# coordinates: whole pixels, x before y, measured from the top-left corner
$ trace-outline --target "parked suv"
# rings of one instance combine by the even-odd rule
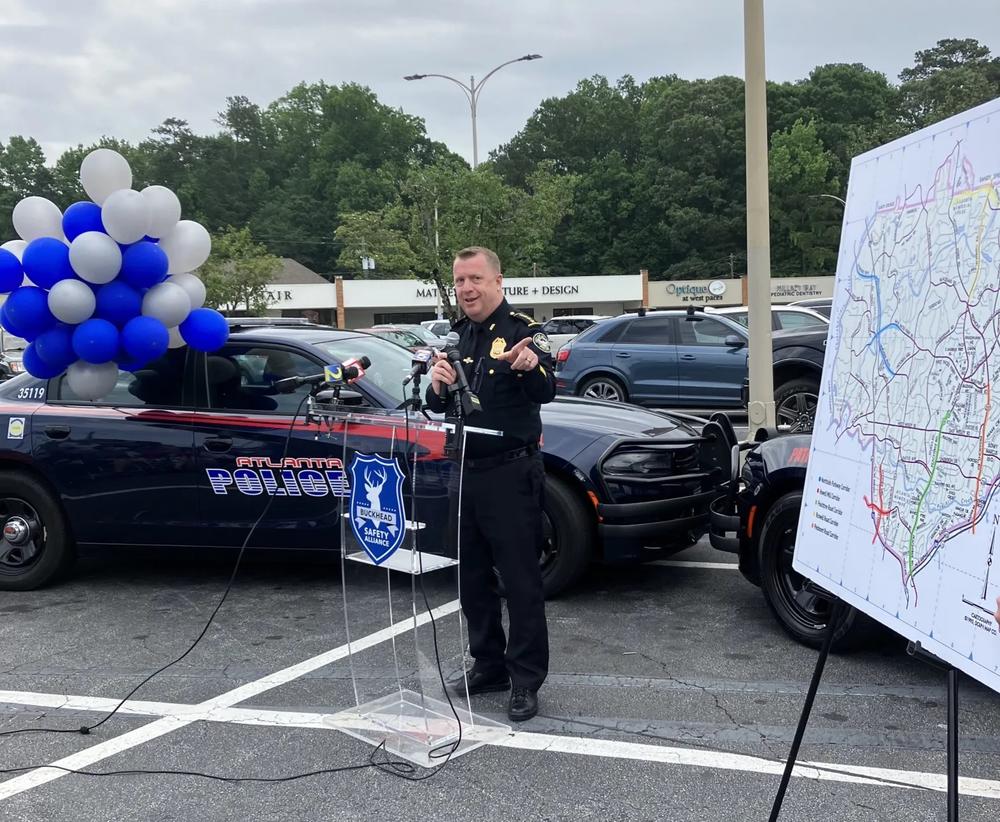
[[[557,393],[598,399],[674,408],[737,408],[742,404],[741,389],[747,374],[747,329],[726,317],[692,310],[669,310],[648,313],[643,316],[628,314],[598,322],[566,344],[556,355]]]

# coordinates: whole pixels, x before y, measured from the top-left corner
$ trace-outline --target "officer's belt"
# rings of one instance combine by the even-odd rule
[[[520,459],[530,456],[536,453],[539,449],[537,444],[530,444],[525,446],[498,454],[479,458],[467,458],[465,461],[465,468],[472,470],[480,470],[495,467]]]

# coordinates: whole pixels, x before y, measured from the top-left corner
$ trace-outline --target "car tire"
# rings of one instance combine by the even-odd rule
[[[547,474],[543,500],[543,548],[540,558],[543,592],[546,599],[551,599],[572,588],[584,574],[595,556],[596,534],[591,515],[583,502],[564,481]],[[497,571],[498,590],[501,596],[505,595],[502,577]]]
[[[805,377],[791,380],[777,388],[774,395],[776,419],[778,426],[788,426],[791,433],[811,433],[814,423],[820,385],[815,379]]]
[[[26,542],[17,545],[4,538],[0,543],[0,590],[23,591],[37,589],[53,581],[70,569],[75,559],[75,552],[65,516],[58,501],[42,482],[28,474],[4,471],[0,475],[0,529],[13,520],[27,529]]]
[[[762,591],[768,606],[783,629],[799,643],[818,649],[823,643],[835,597],[824,589],[794,571],[792,562],[802,496],[799,491],[783,494],[767,512],[760,534],[758,552]],[[836,628],[831,648],[835,651],[849,651],[867,644],[876,633],[876,623],[855,608],[848,606]]]
[[[579,389],[579,396],[613,402],[628,402],[628,396],[627,391],[620,381],[613,377],[603,375],[587,379]]]

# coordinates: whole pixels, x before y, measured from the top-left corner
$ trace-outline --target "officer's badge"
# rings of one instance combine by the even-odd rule
[[[380,564],[390,557],[401,545],[405,534],[404,509],[402,490],[404,478],[395,460],[375,455],[366,455],[357,453],[351,465],[352,487],[350,505],[350,519],[353,533],[365,551],[375,564]]]
[[[551,347],[550,342],[546,334],[540,332],[533,335],[532,342],[536,348],[544,353],[551,353]]]
[[[506,351],[506,340],[501,337],[497,337],[492,341],[490,352],[490,356],[495,359],[497,358]]]

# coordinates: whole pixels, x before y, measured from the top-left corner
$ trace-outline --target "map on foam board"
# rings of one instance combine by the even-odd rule
[[[1000,103],[997,99],[855,158],[851,168],[825,362],[794,556],[795,570],[994,690],[1000,691],[1000,637],[994,617],[1000,589]]]

